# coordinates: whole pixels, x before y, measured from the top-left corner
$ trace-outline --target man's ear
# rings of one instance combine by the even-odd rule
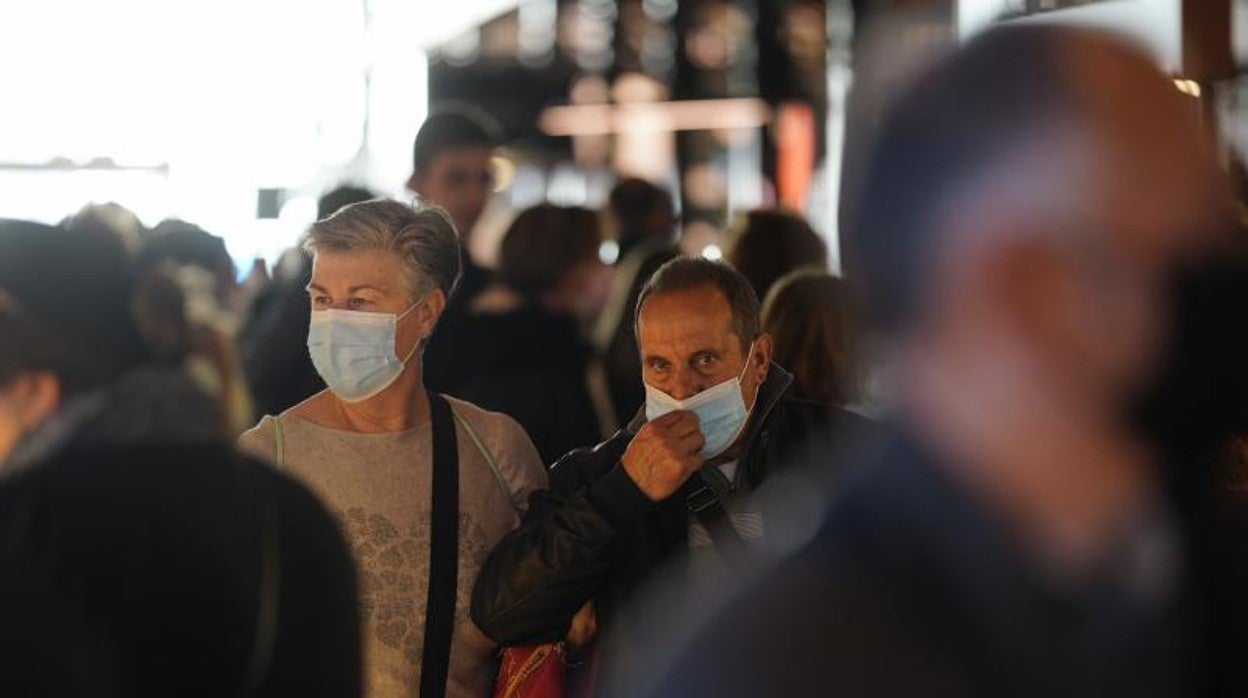
[[[18,412],[19,428],[24,433],[32,431],[56,412],[61,402],[61,393],[59,381],[53,373],[44,371],[22,374],[14,382],[11,388],[18,403],[23,408]]]
[[[1039,346],[1045,346],[1068,339],[1072,328],[1071,322],[1082,300],[1071,258],[1050,241],[1039,238],[1016,237],[1005,239],[983,251],[979,272],[978,295],[996,306],[997,321],[1006,323],[1028,340]]]
[[[407,180],[407,188],[423,198],[424,196],[424,181],[422,176],[414,170]]]
[[[774,355],[774,343],[770,334],[764,332],[759,334],[754,343],[754,348],[751,360],[750,370],[756,371],[759,384],[765,381],[768,374],[770,365]]]

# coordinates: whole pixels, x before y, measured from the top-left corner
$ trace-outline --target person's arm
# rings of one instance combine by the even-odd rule
[[[695,414],[675,411],[644,425],[631,440],[623,432],[592,451],[574,451],[552,467],[550,489],[534,493],[520,527],[502,540],[488,558],[475,585],[472,603],[472,619],[485,634],[503,645],[558,641],[566,636],[574,616],[599,589],[612,562],[619,539],[629,534],[656,503],[672,495],[703,462],[697,454],[703,443]]]
[[[617,463],[623,445],[612,440],[596,451],[578,451],[566,456],[551,469],[551,489],[534,491],[520,527],[501,540],[484,564],[475,585],[471,607],[473,620],[488,637],[503,645],[529,644],[562,640],[567,633],[574,615],[593,597],[611,563],[615,542],[651,509],[652,503]]]

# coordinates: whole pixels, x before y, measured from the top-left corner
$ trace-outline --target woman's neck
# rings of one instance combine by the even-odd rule
[[[361,433],[383,433],[404,431],[428,423],[430,419],[429,401],[423,384],[421,363],[414,356],[401,375],[389,386],[379,394],[361,402],[347,402],[340,399],[330,391],[325,392],[299,409],[299,415],[321,425]]]

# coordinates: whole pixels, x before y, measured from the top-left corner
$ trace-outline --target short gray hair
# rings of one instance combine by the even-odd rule
[[[304,249],[313,253],[320,251],[388,250],[399,254],[412,296],[416,299],[435,288],[441,289],[446,297],[450,298],[461,277],[462,265],[459,237],[449,215],[439,207],[426,205],[416,209],[394,200],[377,199],[344,206],[333,214],[312,224],[307,232],[303,244]]]
[[[725,263],[712,261],[701,258],[677,257],[660,266],[641,289],[634,312],[634,332],[639,334],[641,312],[646,301],[653,296],[701,288],[713,288],[721,294],[730,308],[732,332],[739,338],[743,351],[761,334],[760,303],[749,281],[737,271]]]

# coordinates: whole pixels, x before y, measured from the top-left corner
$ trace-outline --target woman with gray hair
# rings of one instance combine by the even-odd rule
[[[268,416],[240,439],[244,447],[269,458],[310,485],[337,516],[352,545],[361,583],[367,696],[483,696],[489,693],[496,670],[496,646],[471,623],[466,606],[477,572],[495,543],[517,526],[531,490],[546,487],[546,472],[528,436],[512,418],[425,390],[422,374],[422,353],[461,274],[461,254],[454,226],[442,210],[430,207],[416,210],[395,201],[375,200],[350,205],[311,226],[304,245],[314,256],[308,346],[314,365],[329,388],[276,417]]]

